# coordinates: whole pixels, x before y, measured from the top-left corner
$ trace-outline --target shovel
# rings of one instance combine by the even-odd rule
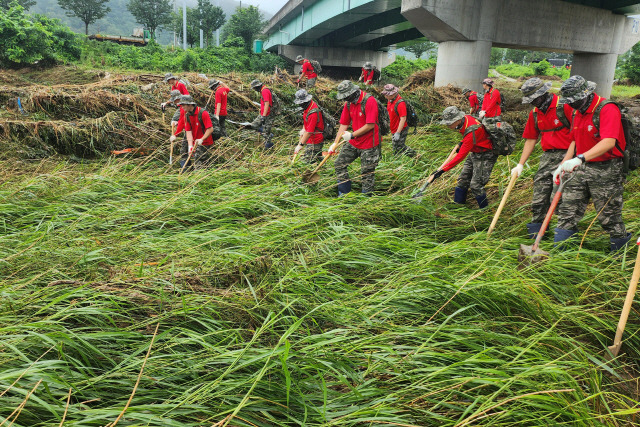
[[[633,272],[629,288],[625,300],[623,308],[616,331],[613,345],[608,347],[610,354],[614,357],[618,356],[622,343],[622,337],[633,301],[636,290],[640,277],[640,247],[639,247]],[[637,241],[637,245],[640,245],[640,236]],[[606,358],[609,355],[605,355]]]
[[[327,154],[324,158],[313,171],[305,171],[302,175],[302,179],[304,183],[313,184],[317,183],[320,178],[319,174],[317,173],[319,170],[326,162],[332,155]],[[340,140],[334,148],[333,143],[329,150],[335,152],[344,142],[344,140]],[[333,151],[332,148],[333,147]]]
[[[559,202],[562,195],[562,191],[565,184],[575,177],[575,173],[572,173],[570,177],[566,179],[563,179],[564,174],[560,178],[560,184],[553,199],[542,225],[539,231],[533,246],[525,245],[520,245],[518,258],[519,264],[518,269],[520,270],[527,267],[528,265],[541,262],[548,258],[549,258],[549,253],[538,249],[541,240],[550,222],[552,216]]]
[[[292,165],[294,164],[297,158],[298,157],[301,150],[299,151],[298,152],[294,154],[291,164]]]
[[[415,200],[416,198],[415,203],[420,203],[422,200],[423,195],[424,197],[424,192],[429,185],[434,181],[434,175],[432,174],[427,180],[424,185],[420,188],[416,194],[411,197]]]
[[[513,174],[499,206],[490,225],[489,229],[487,233],[487,239],[491,235],[496,225],[500,215],[504,207],[512,189],[513,188],[518,177],[516,174]]]

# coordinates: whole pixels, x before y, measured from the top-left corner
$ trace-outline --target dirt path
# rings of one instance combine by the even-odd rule
[[[495,75],[504,79],[511,82],[516,82],[517,80],[513,78],[511,78],[502,74],[498,73],[496,69],[491,69],[489,70],[495,74]]]

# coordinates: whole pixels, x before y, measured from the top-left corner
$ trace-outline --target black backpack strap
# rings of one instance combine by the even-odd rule
[[[621,116],[621,122],[623,122],[622,117],[622,109],[619,103],[611,100],[605,100],[599,104],[594,111],[592,118],[592,121],[597,132],[596,134],[596,138],[600,138],[599,128],[600,122],[600,114],[603,107],[609,104],[614,104],[620,110]],[[624,150],[622,150],[617,139],[616,139],[615,143],[615,147],[624,157]],[[625,134],[625,138],[627,137],[627,133],[624,129],[623,123],[620,124],[623,126],[623,133]]]

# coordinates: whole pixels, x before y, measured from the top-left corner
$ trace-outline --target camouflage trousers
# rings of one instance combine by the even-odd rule
[[[312,79],[307,79],[306,84],[306,88],[307,90],[312,89],[314,88],[316,84],[317,78],[310,78]]]
[[[408,127],[400,131],[400,138],[397,142],[392,140],[393,149],[394,155],[399,155],[404,154],[410,157],[414,157],[416,153],[413,149],[406,146],[406,141],[408,134]]]
[[[563,202],[558,211],[558,219],[557,228],[576,231],[578,223],[583,217],[590,199],[592,199],[595,209],[598,214],[598,220],[603,229],[609,233],[611,239],[623,238],[627,236],[622,217],[623,199],[623,188],[625,181],[622,159],[615,159],[603,162],[589,162],[574,171],[575,177],[565,185],[562,196]]]
[[[220,116],[219,118],[219,122],[221,133],[222,131],[222,136],[227,137],[226,128],[225,121],[226,123],[226,116]]]
[[[533,196],[531,208],[532,210],[532,223],[542,223],[546,215],[551,204],[551,200],[555,194],[557,187],[554,188],[553,179],[553,173],[560,163],[561,163],[567,150],[549,150],[544,152],[540,157],[538,169],[534,177],[533,186]]]
[[[303,158],[306,163],[311,164],[320,162],[323,158],[322,154],[323,148],[324,143],[319,143],[317,144],[306,144],[304,149]]]
[[[360,156],[361,162],[362,193],[369,193],[374,190],[375,178],[375,170],[380,159],[379,145],[368,149],[358,149],[349,143],[345,143],[342,148],[335,162],[335,171],[339,184],[350,181],[348,170],[348,166]]]
[[[211,158],[209,150],[213,147],[209,146],[198,145],[195,150],[190,161],[190,165],[187,165],[187,169],[192,167],[195,169],[203,169],[208,167],[211,163]],[[181,144],[181,150],[180,148],[181,158],[180,163],[181,167],[185,164],[188,158],[188,142],[184,139]]]
[[[272,136],[271,132],[273,124],[273,119],[274,121],[273,115],[265,116],[258,115],[251,124],[251,128],[261,133],[264,138],[265,138],[265,142],[270,142]]]
[[[473,152],[469,153],[459,177],[457,181],[457,187],[464,188],[469,188],[475,197],[485,195],[484,187],[488,183],[493,168],[497,160],[498,156],[491,151],[487,151],[479,153]]]

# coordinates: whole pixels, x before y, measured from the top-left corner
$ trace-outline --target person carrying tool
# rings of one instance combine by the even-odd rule
[[[390,131],[392,134],[392,142],[394,155],[399,155],[404,154],[409,157],[414,157],[416,154],[415,150],[406,146],[406,139],[408,134],[407,111],[407,105],[405,100],[400,96],[398,87],[392,84],[386,84],[382,93],[387,100],[387,110],[389,114],[390,122]]]
[[[493,168],[498,157],[493,151],[493,145],[486,130],[478,120],[471,115],[467,115],[454,106],[448,106],[443,112],[440,124],[445,125],[452,130],[458,130],[463,136],[462,140],[452,151],[447,160],[434,174],[434,180],[466,158],[463,168],[458,179],[454,194],[454,203],[465,204],[468,192],[470,188],[481,210],[489,205],[484,187],[488,182]]]
[[[570,131],[571,127],[570,122],[573,112],[569,105],[559,103],[559,96],[549,92],[551,82],[544,83],[538,76],[527,80],[520,89],[523,95],[522,104],[530,104],[534,107],[531,111],[522,136],[526,141],[518,164],[511,170],[511,174],[518,177],[522,174],[524,165],[534,150],[539,138],[543,152],[540,157],[538,169],[534,177],[533,186],[533,197],[531,205],[532,215],[532,221],[526,225],[529,238],[535,239],[549,208],[555,192],[552,173],[562,161],[571,143]]]
[[[477,92],[473,91],[472,90],[468,88],[464,88],[462,92],[462,95],[466,97],[470,104],[470,109],[469,114],[475,114],[479,111],[480,107],[479,98],[478,100]]]
[[[185,113],[183,108],[181,107],[180,102],[182,95],[178,90],[172,90],[171,95],[170,102],[178,107],[175,112],[172,118],[171,122],[172,134],[170,137],[170,143],[173,144],[180,133],[182,133],[185,127]],[[181,151],[183,150],[182,145],[184,145],[184,152],[187,153],[187,142],[185,138],[181,143]],[[180,163],[181,169],[184,165],[185,160],[186,162],[186,156],[183,160],[181,157]],[[172,145],[170,150],[173,150],[173,145]]]
[[[190,95],[183,95],[180,100],[180,104],[185,113],[185,127],[187,143],[185,152],[181,150],[182,156],[186,161],[190,152],[195,150],[192,154],[195,169],[201,169],[208,166],[210,159],[209,150],[213,144],[214,140],[212,136],[214,128],[209,112],[199,107]]]
[[[479,113],[479,118],[482,119],[485,117],[490,118],[495,118],[499,120],[501,115],[501,95],[499,91],[493,87],[494,82],[491,78],[487,78],[482,81],[482,84],[485,92],[480,112]]]
[[[181,82],[177,76],[175,76],[171,73],[166,73],[164,77],[164,82],[168,82],[171,86],[171,91],[176,90],[180,91],[181,95],[190,95],[184,83]],[[167,104],[172,101],[162,102],[161,107],[163,111]]]
[[[358,80],[358,81],[362,81],[366,85],[373,85],[374,77],[374,70],[373,66],[371,62],[367,61],[363,65],[361,74]]]
[[[307,163],[311,164],[319,162],[323,159],[322,152],[324,137],[323,138],[324,123],[321,110],[316,102],[312,100],[312,95],[308,93],[305,89],[300,89],[295,94],[294,103],[303,109],[303,127],[300,133],[299,141],[294,152],[296,155],[304,146],[304,158]]]
[[[631,234],[627,232],[622,218],[623,198],[623,189],[625,178],[623,155],[626,145],[621,112],[618,106],[595,93],[595,83],[586,81],[582,76],[574,75],[564,82],[560,89],[561,97],[560,102],[569,104],[575,111],[572,122],[571,143],[561,164],[554,173],[554,181],[558,182],[561,174],[575,174],[575,178],[567,183],[563,197],[563,202],[559,209],[557,226],[555,230],[554,243],[563,247],[561,243],[572,237],[577,231],[577,225],[584,215],[590,198],[593,202],[599,223],[610,236],[610,250],[614,252],[624,247],[631,238]]]
[[[309,90],[314,88],[317,80],[317,74],[315,69],[309,60],[304,58],[300,54],[296,58],[296,62],[302,65],[300,72],[300,75],[297,80],[299,84],[303,75],[306,79],[306,89]]]
[[[256,79],[251,82],[251,86],[256,92],[260,93],[261,100],[260,103],[260,111],[258,116],[254,120],[251,125],[253,129],[260,131],[265,139],[264,146],[267,150],[271,148],[275,145],[271,141],[272,135],[271,131],[273,124],[274,116],[272,113],[274,98],[271,89],[268,88],[260,81]]]
[[[215,101],[214,114],[215,118],[218,119],[221,131],[223,136],[227,136],[225,125],[227,114],[227,99],[230,88],[226,85],[220,81],[216,79],[211,79],[208,83],[208,87],[213,91],[215,91]]]
[[[337,86],[337,100],[346,100],[339,120],[340,124],[333,146],[337,146],[341,138],[346,141],[335,162],[335,170],[338,182],[338,197],[342,196],[350,192],[352,184],[348,172],[348,166],[360,156],[361,162],[362,190],[363,195],[371,196],[374,189],[375,179],[374,173],[380,158],[379,114],[377,101],[374,97],[361,90],[352,81],[344,80]],[[353,133],[347,132],[348,126],[352,125]],[[330,149],[328,154],[334,154]]]

